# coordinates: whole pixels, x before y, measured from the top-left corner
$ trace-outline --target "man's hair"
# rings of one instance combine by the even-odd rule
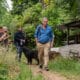
[[[48,20],[48,18],[47,17],[43,17],[42,20],[42,21],[46,19]]]
[[[5,32],[9,31],[7,30],[9,29],[5,26],[3,26],[4,33]]]

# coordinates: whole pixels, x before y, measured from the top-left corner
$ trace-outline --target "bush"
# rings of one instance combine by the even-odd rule
[[[28,41],[26,45],[31,48],[35,48],[35,40],[34,36],[35,28],[33,25],[27,24],[29,25],[25,25],[24,29],[26,33],[26,37],[28,40],[26,41]]]

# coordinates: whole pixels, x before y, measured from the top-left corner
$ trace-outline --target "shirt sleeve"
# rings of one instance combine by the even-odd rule
[[[16,35],[18,35],[17,31],[14,35],[14,42],[19,41],[20,41],[18,36]]]
[[[22,32],[22,39],[25,40],[26,39],[25,34],[26,33]]]
[[[37,26],[36,31],[35,29],[34,37],[37,38],[38,38],[38,34],[39,26]]]

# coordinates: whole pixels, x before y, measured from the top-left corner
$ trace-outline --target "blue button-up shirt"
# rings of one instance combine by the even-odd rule
[[[38,25],[40,26],[37,26],[34,36],[34,37],[38,39],[38,42],[43,43],[51,42],[53,40],[54,36],[53,31],[52,33],[52,28],[51,27],[47,25],[45,29],[41,26],[43,25]]]

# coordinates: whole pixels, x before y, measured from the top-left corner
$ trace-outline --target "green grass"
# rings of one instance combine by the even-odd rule
[[[22,56],[22,60],[19,64],[19,62],[16,61],[18,60],[15,60],[16,52],[14,51],[10,51],[5,55],[4,53],[0,53],[1,54],[0,57],[0,80],[43,80],[43,77],[41,75],[33,76],[33,74],[30,68],[26,63],[26,60],[24,56]],[[24,63],[24,61],[25,61],[25,62]]]
[[[2,64],[0,64],[0,80],[8,80],[7,76],[8,78],[8,69],[6,65]]]
[[[20,68],[20,72],[16,79],[14,80],[43,80],[43,77],[41,75],[35,76],[37,77],[33,76],[31,69],[30,68],[30,67],[23,63],[19,64]]]
[[[64,75],[65,76],[70,77],[68,76],[72,76],[79,77],[80,75],[80,62],[75,60],[63,59],[65,58],[60,57],[58,58],[57,58],[49,63],[49,68],[53,71],[58,72]]]
[[[26,63],[25,65],[26,61],[26,60],[24,56],[22,56],[22,61],[20,63],[15,60],[16,52],[14,51],[9,51],[5,56],[4,53],[0,53],[1,54],[0,57],[0,80],[44,80],[42,76],[43,75],[38,75],[34,76],[30,68]],[[60,73],[60,74],[65,76],[66,77],[70,79],[68,80],[73,80],[73,79],[75,80],[79,80],[80,78],[80,62],[75,60],[71,60],[62,58],[63,57],[59,57],[57,58],[52,61],[50,61],[49,66],[49,67],[51,71]]]
[[[31,76],[32,78],[32,73],[27,65],[26,65],[22,63],[18,65],[20,66],[20,72],[18,76],[15,80],[30,80]]]

